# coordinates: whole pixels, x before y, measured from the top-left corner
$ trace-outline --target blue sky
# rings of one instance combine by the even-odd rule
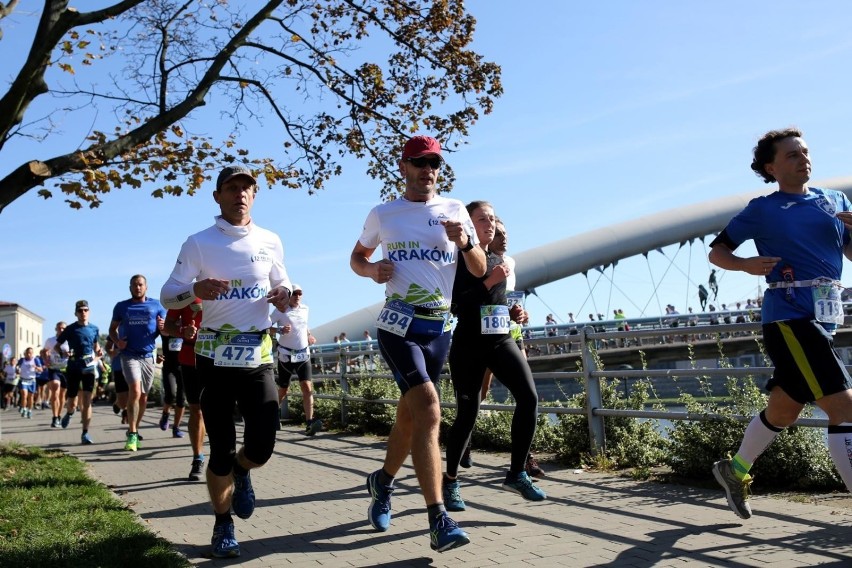
[[[850,73],[852,4],[832,2],[593,2],[473,0],[467,6],[478,20],[475,45],[480,54],[502,66],[505,92],[492,113],[474,125],[467,145],[448,157],[458,177],[453,196],[464,201],[489,199],[510,230],[510,253],[641,216],[766,187],[749,169],[751,147],[765,130],[793,125],[803,128],[813,156],[814,180],[851,175],[852,140],[847,132],[852,117]],[[129,276],[143,272],[157,296],[187,235],[209,226],[216,211],[211,187],[195,196],[160,200],[150,197],[151,188],[113,192],[97,210],[71,211],[60,198],[46,201],[31,192],[0,213],[4,266],[0,280],[0,300],[16,302],[45,318],[46,336],[58,319],[73,320],[73,302],[86,297],[92,306],[92,319],[105,332],[115,303],[128,297]],[[290,278],[303,286],[314,327],[382,299],[381,287],[350,272],[348,258],[369,209],[378,202],[378,184],[364,174],[364,165],[354,162],[319,195],[262,186],[254,210],[255,222],[282,235]],[[685,313],[687,305],[698,306],[694,285],[707,279],[706,245],[697,242],[678,251],[675,247],[618,263],[615,288],[604,279],[591,291],[597,272],[541,286],[527,304],[534,324],[541,325],[549,311],[564,322],[570,310],[577,315],[623,308],[628,316],[655,315],[669,302]],[[4,151],[0,171],[3,175],[28,159],[49,157],[80,137],[70,120],[62,143],[20,141]],[[19,34],[36,20],[20,15],[5,22],[0,56],[10,62],[28,46]],[[757,294],[757,279],[723,272],[719,301],[732,303]],[[274,129],[253,128],[247,136],[257,148],[277,148]],[[21,14],[36,4],[24,1]],[[361,330],[344,330],[358,338]]]

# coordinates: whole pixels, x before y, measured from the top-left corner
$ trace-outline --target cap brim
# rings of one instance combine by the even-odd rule
[[[219,187],[225,183],[229,181],[238,177],[246,177],[252,180],[253,184],[257,184],[257,180],[251,175],[247,173],[242,172],[238,172],[229,176],[220,182]]]
[[[431,151],[428,151],[414,155],[409,155],[405,157],[408,158],[420,158],[426,156],[435,156],[441,160],[443,162],[445,161],[444,160],[441,154]]]

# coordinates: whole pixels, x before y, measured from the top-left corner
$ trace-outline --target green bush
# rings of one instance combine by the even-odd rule
[[[660,433],[655,420],[641,420],[625,417],[606,417],[604,429],[606,442],[605,461],[617,468],[646,468],[664,463],[668,443]],[[600,457],[590,460],[591,439],[586,415],[560,414],[557,428],[557,436],[559,443],[556,453],[559,459],[571,465],[578,465],[594,461],[600,463]],[[601,392],[604,408],[643,410],[650,399],[650,384],[644,381],[636,381],[627,399],[620,395],[618,379],[601,380]],[[566,399],[565,406],[571,408],[586,408],[586,393]]]
[[[389,434],[395,420],[396,406],[382,403],[360,402],[347,401],[347,423],[344,429],[348,432],[361,434],[368,433],[385,436]],[[349,378],[350,396],[371,400],[384,399],[400,399],[400,390],[393,379],[373,377],[365,374],[361,376]]]
[[[668,430],[671,445],[668,462],[674,473],[686,477],[700,479],[710,477],[712,464],[728,454],[734,455],[748,425],[729,417],[736,415],[755,416],[766,406],[767,397],[755,383],[752,376],[738,380],[731,377],[726,384],[731,399],[724,402],[699,402],[691,395],[682,395],[680,400],[689,413],[708,414],[719,414],[728,418],[722,421],[702,422],[676,421]],[[796,490],[829,489],[842,489],[843,485],[835,471],[823,437],[824,431],[816,428],[790,427],[780,434],[758,459],[751,472],[757,487],[780,487]],[[808,408],[801,416],[811,416]]]

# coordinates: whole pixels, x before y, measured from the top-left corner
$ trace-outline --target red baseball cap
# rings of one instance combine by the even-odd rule
[[[434,138],[426,136],[415,136],[408,140],[404,146],[402,155],[402,159],[421,157],[428,154],[433,154],[441,157],[441,150],[440,143]]]

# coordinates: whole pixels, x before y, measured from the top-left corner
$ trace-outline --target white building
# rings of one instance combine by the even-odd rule
[[[43,329],[44,318],[15,303],[0,301],[0,344],[4,355],[8,353],[10,357],[17,358],[22,357],[26,347],[32,347],[37,355],[44,342]]]

